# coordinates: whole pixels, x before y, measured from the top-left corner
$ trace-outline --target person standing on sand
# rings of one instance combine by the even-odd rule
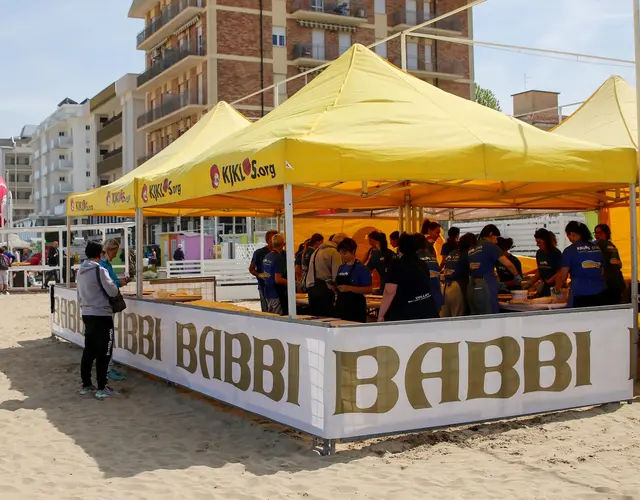
[[[113,390],[107,385],[107,373],[110,359],[113,351],[114,333],[113,311],[108,297],[116,297],[118,293],[118,287],[110,277],[108,271],[99,264],[102,252],[102,246],[95,242],[89,242],[85,250],[87,260],[83,262],[79,270],[77,280],[77,287],[78,303],[81,309],[82,318],[85,326],[85,345],[82,356],[81,367],[82,388],[80,394],[84,395],[94,390],[91,378],[91,372],[95,359],[96,365],[97,387],[96,398],[102,400],[114,394]]]
[[[2,247],[0,247],[0,293],[3,295],[9,295],[8,289],[9,277],[9,270],[11,266],[11,262],[9,258],[5,254],[5,249]]]
[[[106,269],[112,281],[113,281],[119,289],[128,284],[129,280],[128,277],[118,278],[112,266],[111,262],[118,254],[119,246],[120,246],[118,241],[114,239],[108,239],[103,246],[103,256],[99,262],[100,266]],[[113,381],[121,381],[126,379],[126,377],[117,371],[113,366],[113,361],[110,360],[107,374],[109,379]]]

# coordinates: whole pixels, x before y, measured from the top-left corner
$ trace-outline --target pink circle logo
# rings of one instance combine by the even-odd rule
[[[220,171],[217,165],[213,165],[210,170],[210,174],[212,186],[215,190],[219,187],[220,183]]]
[[[147,203],[148,201],[148,188],[146,184],[142,186],[141,197],[144,203]]]

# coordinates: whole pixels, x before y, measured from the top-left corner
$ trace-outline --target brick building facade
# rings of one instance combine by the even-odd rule
[[[369,44],[466,4],[466,0],[134,0],[128,17],[144,19],[146,28],[137,36],[137,49],[146,51],[146,68],[138,78],[138,90],[146,94],[146,112],[138,117],[138,130],[147,136],[147,154],[140,162],[161,150],[182,134],[219,100],[230,102],[335,59],[354,43]],[[408,38],[407,71],[447,91],[466,98],[473,98],[473,50],[471,46],[418,38]],[[472,38],[472,12],[468,10],[421,30],[425,33]],[[275,93],[271,91],[242,101],[236,107],[248,117],[261,117],[274,107]],[[400,42],[398,37],[374,49],[379,54],[400,67]],[[278,103],[293,94],[312,78],[313,74],[278,86]]]

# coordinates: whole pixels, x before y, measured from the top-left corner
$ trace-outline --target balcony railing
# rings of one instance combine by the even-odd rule
[[[97,165],[98,175],[103,175],[109,172],[117,169],[122,168],[122,154],[123,148],[119,147],[101,156],[100,160]]]
[[[188,91],[177,95],[165,94],[164,102],[139,116],[137,120],[137,127],[140,128],[145,126],[184,107],[191,105],[197,105],[202,104],[198,97],[198,93],[194,91]]]
[[[325,45],[313,44],[299,43],[294,45],[293,50],[293,60],[306,59],[315,60],[320,63],[324,61],[330,61],[336,59],[341,55],[348,50],[349,47],[342,47],[335,45]]]
[[[152,63],[151,67],[137,77],[138,88],[184,59],[190,56],[206,56],[206,50],[204,46],[198,47],[190,47],[188,46],[182,49],[175,48],[166,50],[163,56]]]
[[[293,0],[291,9],[292,13],[303,11],[324,14],[329,14],[335,16],[341,16],[362,19],[366,19],[366,11],[363,3],[351,1],[340,1],[306,0]]]
[[[393,16],[394,26],[414,26],[425,22],[438,16],[433,14],[413,11],[408,11],[404,9],[401,9],[394,12]],[[462,27],[460,18],[451,15],[450,17],[440,20],[430,25],[424,27],[425,30],[432,29],[460,32]]]
[[[40,171],[38,170],[37,169],[34,173],[34,180],[39,180],[40,178]]]
[[[50,164],[49,168],[50,172],[59,171],[66,171],[72,169],[73,167],[72,161],[69,159],[59,159]]]
[[[144,156],[138,158],[137,161],[137,165],[138,167],[142,165],[155,156],[160,150]]]
[[[461,61],[456,61],[440,60],[435,63],[433,62],[429,63],[422,59],[415,59],[407,58],[407,72],[421,72],[436,73],[454,75],[460,77],[464,77],[464,67]],[[401,62],[400,58],[396,58],[391,61],[398,67],[401,68]]]
[[[16,162],[16,158],[13,156],[7,156],[5,165],[8,166],[26,166],[28,167],[30,165],[29,158],[22,157],[18,157]]]
[[[122,133],[122,113],[119,113],[102,124],[102,127],[98,130],[97,135],[97,142],[102,143]]]
[[[54,185],[52,191],[53,194],[68,194],[73,193],[73,187],[71,184],[67,183],[62,183],[62,182]]]
[[[191,7],[206,7],[206,0],[175,0],[168,5],[162,12],[161,15],[142,30],[137,36],[137,46],[139,46],[178,16],[188,8]]]
[[[49,151],[56,149],[67,148],[71,146],[73,142],[71,136],[61,136],[54,138],[51,142]]]

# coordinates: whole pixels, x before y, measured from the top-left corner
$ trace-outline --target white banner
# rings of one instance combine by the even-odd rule
[[[631,308],[589,312],[577,310],[544,315],[500,317],[487,319],[467,318],[407,324],[381,324],[336,328],[244,314],[127,299],[128,310],[116,316],[116,360],[217,399],[324,438],[346,438],[473,422],[630,399],[633,393],[630,372],[630,330],[632,314]],[[83,346],[83,329],[75,292],[56,286],[52,333]]]

